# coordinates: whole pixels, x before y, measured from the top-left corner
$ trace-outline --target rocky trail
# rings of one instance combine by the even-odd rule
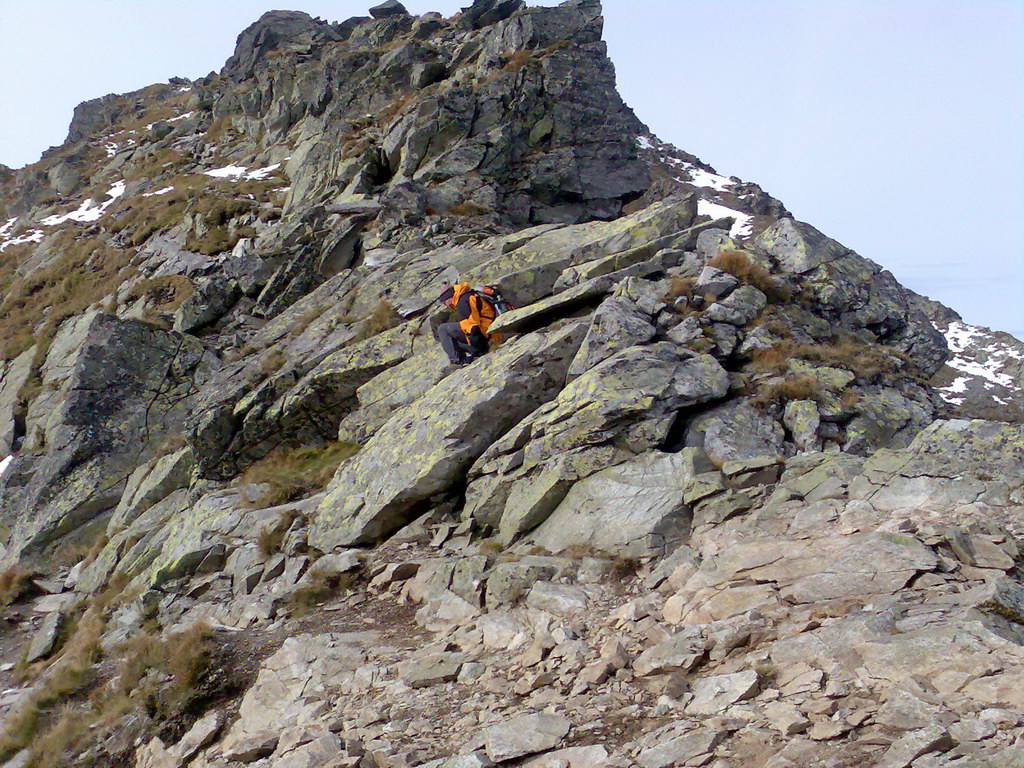
[[[519,0],[478,0],[452,17],[412,15],[394,0],[337,24],[292,11],[270,11],[245,30],[221,72],[93,100],[77,107],[66,142],[24,169],[0,169],[0,459],[0,743],[2,768],[77,766],[149,768],[603,768],[1010,768],[1024,765],[1023,436],[1019,340],[965,324],[956,313],[901,286],[888,271],[793,216],[758,185],[728,176],[652,135],[617,94],[597,0],[532,9]],[[496,284],[517,306],[494,321],[502,340],[468,366],[449,365],[434,335],[449,314],[436,301],[442,284]]]

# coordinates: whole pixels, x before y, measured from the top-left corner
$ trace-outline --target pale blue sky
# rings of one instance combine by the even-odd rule
[[[606,35],[624,98],[659,136],[702,158],[721,172],[761,184],[797,216],[892,271],[904,284],[951,306],[972,322],[1024,335],[1024,1],[1013,0],[605,0]],[[107,93],[128,91],[175,76],[198,77],[222,66],[239,32],[270,7],[299,9],[334,21],[363,14],[372,2],[281,0],[178,0],[172,3],[143,0],[0,0],[0,162],[15,167],[34,161],[45,147],[62,142],[75,103]],[[452,13],[469,0],[407,0],[410,11]]]

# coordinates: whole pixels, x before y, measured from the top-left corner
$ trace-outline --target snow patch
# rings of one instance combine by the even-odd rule
[[[987,390],[998,387],[1019,391],[1013,376],[1004,372],[1008,362],[1024,360],[1024,353],[991,338],[985,329],[960,322],[951,322],[944,334],[952,356],[945,364],[963,374],[945,387],[939,388],[940,395],[948,402],[960,406],[965,398],[958,396],[967,392],[969,384],[980,379]],[[993,395],[995,401],[1005,404],[1001,399]]]
[[[638,136],[636,140],[637,145],[642,149],[654,149],[654,146],[647,137],[643,136]]]
[[[701,198],[698,202],[697,215],[706,215],[714,220],[725,217],[731,217],[735,220],[730,230],[730,237],[744,237],[752,233],[752,216]]]
[[[726,177],[706,171],[695,166],[692,166],[687,169],[691,176],[691,183],[699,187],[708,188],[718,191],[725,191],[727,187],[732,186],[734,182],[730,179]]]
[[[196,113],[193,110],[173,118],[168,119],[166,122],[170,123],[175,122],[186,119]]]
[[[146,197],[151,197],[161,195],[173,191],[174,187],[173,186],[169,186],[150,193],[145,193],[141,196]]]
[[[0,461],[0,477],[2,477],[7,468],[13,460],[13,455],[8,455],[7,457]]]
[[[8,220],[0,229],[0,237],[5,237],[7,234],[13,227],[17,220],[17,216]]]
[[[50,216],[42,219],[40,223],[46,226],[56,226],[67,221],[86,222],[93,222],[99,219],[110,205],[124,194],[126,183],[123,179],[113,185],[106,193],[108,199],[97,205],[90,197],[83,201],[78,209],[67,214]]]
[[[249,171],[246,167],[230,165],[224,167],[202,172],[212,178],[240,178]]]
[[[18,237],[7,240],[0,244],[0,252],[4,251],[7,247],[28,243],[38,243],[43,239],[44,235],[43,231],[38,229],[34,229]]]
[[[246,174],[246,179],[251,180],[259,180],[263,179],[269,175],[274,171],[281,166],[281,163],[276,163],[269,166],[257,169]]]

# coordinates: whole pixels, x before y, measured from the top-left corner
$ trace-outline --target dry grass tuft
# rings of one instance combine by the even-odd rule
[[[871,346],[848,339],[832,344],[801,344],[785,341],[766,349],[754,352],[751,357],[750,369],[755,373],[786,374],[789,370],[788,361],[799,360],[818,365],[843,368],[855,374],[860,382],[872,383],[883,377],[890,376],[905,370],[911,362],[901,353],[881,345]]]
[[[404,322],[404,318],[398,313],[387,299],[381,298],[366,320],[363,329],[363,337],[368,338],[395,327]]]
[[[69,317],[79,314],[115,291],[125,279],[134,250],[115,247],[100,236],[81,236],[74,230],[61,230],[55,237],[50,249],[55,255],[45,266],[23,275],[17,273],[13,260],[0,259],[0,273],[10,268],[15,270],[9,277],[0,279],[0,358],[10,359],[37,342],[44,353],[61,323]]]
[[[452,205],[447,212],[450,216],[467,217],[485,215],[493,212],[493,209],[478,204],[471,201],[465,201]]]
[[[800,400],[819,400],[823,394],[815,377],[809,373],[797,376],[790,376],[762,387],[750,400],[755,404],[765,405],[771,403],[781,403]]]
[[[0,606],[7,606],[16,602],[30,591],[33,573],[17,565],[13,565],[0,574]]]
[[[325,571],[314,571],[308,583],[290,594],[284,604],[284,608],[292,618],[298,618],[308,614],[312,609],[340,592],[351,589],[355,581],[353,574]]]
[[[241,483],[262,484],[269,486],[269,490],[253,503],[264,508],[283,504],[324,487],[333,476],[341,462],[355,454],[360,449],[355,443],[335,442],[322,447],[278,448],[249,467],[239,478]]]
[[[770,303],[784,303],[790,301],[792,297],[788,288],[775,280],[770,273],[752,259],[745,252],[737,250],[721,250],[709,261],[708,265],[729,273],[764,293]]]
[[[280,514],[274,524],[266,526],[260,530],[257,540],[258,549],[264,557],[268,557],[280,551],[283,543],[284,537],[294,520],[301,515],[293,509]]]
[[[696,281],[694,277],[687,277],[673,276],[668,278],[668,287],[664,295],[664,300],[669,301],[679,298],[685,298],[688,302],[694,295],[694,288]]]

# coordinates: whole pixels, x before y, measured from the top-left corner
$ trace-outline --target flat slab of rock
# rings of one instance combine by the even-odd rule
[[[641,752],[636,761],[644,768],[666,768],[687,765],[695,757],[709,753],[721,742],[724,734],[706,727],[669,740]]]
[[[557,616],[566,616],[584,612],[587,606],[587,599],[585,591],[577,586],[559,584],[548,582],[539,582],[531,590],[527,596],[526,602],[529,607]]]
[[[487,757],[496,762],[501,762],[551,749],[559,744],[569,732],[572,723],[565,716],[549,713],[537,713],[516,717],[484,729],[483,735]]]
[[[699,634],[683,633],[644,651],[633,663],[633,668],[638,676],[692,671],[703,658],[705,654],[705,641]]]
[[[412,688],[421,688],[454,681],[457,679],[460,670],[467,659],[464,654],[458,653],[443,652],[430,655],[420,659],[415,659],[399,668],[399,677]]]
[[[758,673],[752,669],[737,673],[712,676],[695,681],[692,686],[694,698],[686,707],[687,714],[704,715],[717,714],[733,704],[755,695],[758,689],[759,679]]]

